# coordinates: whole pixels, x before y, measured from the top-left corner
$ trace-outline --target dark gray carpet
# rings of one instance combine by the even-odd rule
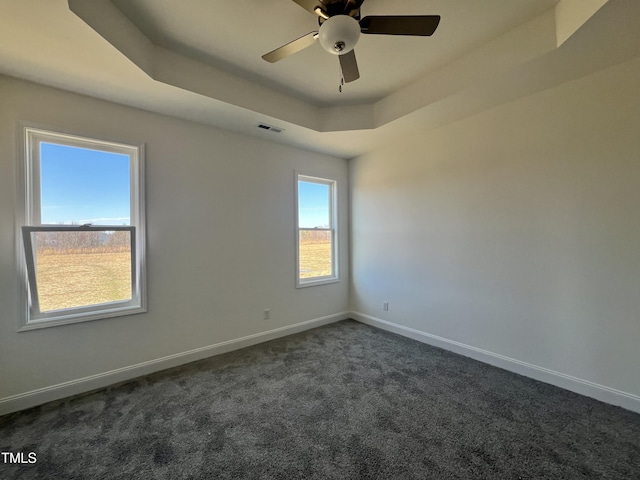
[[[0,451],[37,452],[37,464],[20,466],[0,464],[0,478],[49,479],[299,479],[345,479],[378,478],[401,479],[640,479],[640,415],[351,321],[346,321],[167,371],[104,390],[0,418]]]

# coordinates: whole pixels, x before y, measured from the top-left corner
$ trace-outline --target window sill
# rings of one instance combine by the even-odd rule
[[[335,283],[340,283],[340,278],[330,277],[332,278],[321,278],[316,280],[302,281],[297,282],[296,288],[304,288],[308,287],[328,284]]]
[[[72,324],[93,321],[97,320],[143,313],[147,311],[146,307],[134,306],[128,306],[99,311],[92,313],[86,313],[62,315],[58,317],[37,319],[33,319],[22,325],[18,328],[18,332],[28,331],[33,330],[52,327]]]

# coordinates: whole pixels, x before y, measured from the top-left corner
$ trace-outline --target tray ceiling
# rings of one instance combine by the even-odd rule
[[[315,45],[275,64],[270,64],[261,59],[261,55],[318,28],[318,18],[290,0],[236,0],[227,2],[206,0],[161,1],[155,0],[113,0],[114,4],[155,44],[295,97],[316,106],[338,106],[376,102],[425,75],[545,12],[556,5],[559,0],[365,0],[361,10],[363,15],[414,15],[437,14],[443,18],[433,37],[415,37],[363,35],[355,49],[362,78],[345,86],[341,94],[338,89],[340,75],[337,59]]]
[[[357,156],[406,135],[432,129],[640,55],[640,2],[617,0],[365,0],[362,14],[440,14],[443,20],[433,37],[409,38],[364,35],[356,49],[362,77],[341,94],[337,92],[338,72],[337,60],[315,45],[273,65],[263,61],[261,55],[315,28],[317,19],[290,0],[48,0],[0,0],[0,73],[115,102],[345,158]],[[278,134],[256,127],[262,122],[284,130]]]

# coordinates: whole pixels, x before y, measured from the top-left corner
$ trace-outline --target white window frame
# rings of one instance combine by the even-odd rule
[[[306,175],[295,172],[295,234],[296,256],[295,268],[296,288],[301,288],[338,282],[340,281],[339,272],[338,220],[337,209],[337,181],[332,179]],[[306,278],[300,278],[300,230],[321,231],[331,231],[331,237],[332,253],[331,251],[332,274],[325,276]],[[325,185],[329,186],[329,228],[300,228],[299,223],[299,194],[298,189],[300,181]]]
[[[130,145],[80,136],[19,123],[18,174],[18,186],[19,194],[16,218],[17,253],[20,299],[20,313],[18,331],[30,330],[146,312],[146,296],[144,174],[144,145]],[[74,231],[78,230],[105,231],[126,230],[131,232],[132,246],[132,294],[130,300],[63,309],[49,312],[40,312],[37,296],[31,293],[35,287],[34,253],[31,248],[30,240],[24,237],[34,231]],[[130,224],[126,227],[119,225],[79,226],[42,224],[40,189],[40,143],[48,143],[123,154],[129,157],[130,189]]]

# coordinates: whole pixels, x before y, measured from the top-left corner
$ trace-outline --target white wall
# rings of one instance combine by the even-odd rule
[[[581,384],[589,395],[598,390],[627,398],[629,408],[640,408],[640,139],[640,58],[622,64],[395,144],[350,162],[352,217],[352,307],[360,319],[413,336],[428,341],[520,371],[558,383]],[[389,312],[383,311],[383,301],[389,301]]]
[[[190,358],[179,354],[283,327],[318,318],[338,319],[349,307],[348,282],[303,289],[294,289],[293,171],[335,178],[339,181],[341,240],[347,246],[347,165],[345,161],[0,76],[0,412],[97,386],[145,371],[127,368],[176,354],[175,364]],[[389,321],[405,334],[425,332],[427,341],[440,337],[449,348],[491,354],[518,362],[640,401],[640,253],[640,93],[640,58],[416,137],[412,137],[350,162],[352,279],[351,306],[359,319]],[[18,120],[30,121],[87,135],[133,143],[147,142],[148,314],[17,333],[18,297],[15,270],[15,138]],[[343,247],[341,262],[342,279],[348,278],[348,258]],[[262,309],[271,307],[272,321],[262,321]],[[390,311],[382,311],[382,301],[390,302]],[[119,375],[100,377],[115,370]]]
[[[0,77],[0,412],[2,401],[42,389],[161,358],[318,318],[348,311],[348,167],[345,161],[85,97],[5,77]],[[18,333],[18,290],[15,269],[14,221],[16,132],[19,119],[81,134],[133,144],[146,143],[148,313]],[[337,179],[342,248],[341,265],[342,283],[300,289],[295,289],[294,210],[294,171]],[[113,380],[145,372],[140,369],[109,378]],[[271,308],[271,321],[263,321],[263,309]],[[85,382],[87,387],[99,386],[100,382]],[[69,388],[60,390],[60,394],[74,393]]]

